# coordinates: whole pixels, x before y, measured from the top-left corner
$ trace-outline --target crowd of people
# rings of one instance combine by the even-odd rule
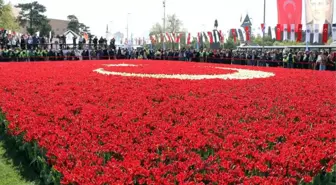
[[[307,69],[326,70],[335,70],[336,53],[329,53],[325,51],[299,51],[295,52],[291,50],[286,51],[276,50],[266,50],[262,52],[254,50],[232,50],[224,49],[216,50],[204,49],[200,50],[184,49],[180,49],[156,50],[140,48],[133,49],[123,48],[114,48],[112,44],[108,47],[86,49],[81,50],[77,49],[70,49],[66,48],[57,50],[37,47],[38,48],[24,49],[18,48],[9,49],[5,48],[0,50],[0,62],[7,62],[40,61],[78,60],[104,60],[127,59],[141,59],[164,60],[195,61],[193,62],[207,62],[231,64],[274,67],[297,68]]]
[[[83,38],[79,38],[73,37],[73,44],[67,44],[65,40],[65,36],[57,36],[57,42],[51,43],[49,38],[34,36],[25,36],[9,38],[4,36],[0,40],[0,62],[46,61],[73,60],[103,60],[126,59],[141,59],[164,60],[176,60],[185,61],[208,62],[257,66],[280,67],[325,70],[336,70],[335,59],[336,61],[336,53],[329,53],[326,51],[303,51],[281,50],[265,50],[261,51],[253,50],[236,50],[220,49],[218,50],[204,49],[197,50],[193,49],[172,49],[162,50],[138,48],[117,48],[115,45],[115,40],[111,39],[109,42],[103,38],[98,39],[97,37],[91,38],[87,41]]]

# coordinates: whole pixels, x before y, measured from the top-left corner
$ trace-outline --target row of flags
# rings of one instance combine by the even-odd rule
[[[17,32],[9,30],[3,29],[5,28],[0,28],[0,32],[2,33],[1,35],[2,37],[6,37],[10,39],[15,38],[21,38],[23,36],[24,39],[28,39],[29,37],[29,35],[28,34],[24,34]],[[89,36],[88,33],[84,32],[83,32],[82,36],[85,40],[89,40]],[[49,35],[49,41],[51,41],[52,37],[52,33],[50,30]],[[40,31],[39,31],[34,34],[39,37],[40,37]]]
[[[309,25],[311,24],[306,25],[306,30],[303,30],[303,24],[277,24],[275,28],[270,29],[271,33],[269,33],[272,38],[281,41],[303,42],[308,43],[325,43],[329,42],[328,41],[330,31],[332,34],[332,40],[336,43],[336,24],[331,25],[329,24],[322,24],[322,32],[319,24]],[[197,34],[193,34],[189,32],[185,33],[169,33],[162,34],[150,35],[150,39],[152,44],[164,42],[181,43],[181,35],[185,34],[185,44],[190,45],[195,38],[198,44],[207,41],[212,44],[213,43],[224,43],[224,39],[227,34],[233,37],[235,44],[239,38],[241,42],[242,41],[251,41],[251,37],[252,33],[251,27],[245,26],[243,29],[239,28],[233,28],[224,33],[220,30],[216,30],[205,32],[198,32]],[[265,34],[266,36],[266,25],[261,24],[259,28],[260,32],[260,35]],[[255,29],[252,30],[255,31]]]
[[[303,36],[302,24],[296,24],[298,25],[293,24],[287,25],[288,24],[280,25],[282,24],[277,24],[276,29],[276,40],[282,40],[287,41],[287,40],[299,42],[303,42],[310,43],[311,41],[311,37],[313,37],[313,43],[319,43],[320,41],[320,26],[319,24],[309,25],[311,24],[306,25],[305,36],[305,38],[301,37]],[[330,31],[329,28],[330,24],[323,24],[322,35],[322,43],[327,43]],[[331,30],[333,41],[336,41],[336,24],[331,25]]]
[[[145,37],[140,37],[136,38],[133,38],[129,39],[125,38],[125,40],[123,44],[121,39],[121,42],[120,44],[129,45],[142,45],[149,44],[147,40],[146,41]]]
[[[185,43],[186,45],[190,45],[195,38],[199,44],[200,43],[207,41],[206,40],[210,42],[211,44],[213,43],[217,43],[219,42],[224,43],[224,35],[222,31],[220,30],[212,30],[214,31],[202,32],[198,32],[197,35],[191,35],[193,34],[189,32],[183,33],[168,33],[162,34],[164,33],[154,35],[150,35],[150,39],[152,44],[164,42],[168,42],[180,44],[182,36],[185,34]]]
[[[150,39],[152,43],[152,44],[157,43],[163,42],[180,43],[182,35],[184,34],[182,33],[163,33],[155,35],[150,35]]]

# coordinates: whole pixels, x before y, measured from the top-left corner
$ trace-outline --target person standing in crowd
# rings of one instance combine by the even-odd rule
[[[93,39],[94,49],[97,49],[98,40],[97,36]]]
[[[291,49],[288,54],[287,61],[287,68],[294,68],[294,64],[295,56],[294,57],[293,53]]]
[[[77,45],[77,36],[75,34],[73,37],[73,48],[76,48],[77,47],[76,43]]]
[[[319,70],[322,71],[326,70],[327,59],[328,53],[326,52],[321,52],[320,57],[319,66]]]
[[[78,47],[80,50],[83,49],[83,36],[80,36],[78,42]]]

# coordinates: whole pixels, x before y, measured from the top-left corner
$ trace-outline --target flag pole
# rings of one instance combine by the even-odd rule
[[[161,34],[165,34],[165,31],[166,27],[165,29],[166,25],[165,26],[166,18],[166,0],[163,0],[164,15],[163,20],[163,33]],[[163,50],[165,50],[165,43],[163,39],[162,43],[163,41]]]
[[[264,51],[265,39],[265,34],[266,26],[265,22],[266,14],[266,0],[264,0],[264,5],[263,20],[263,26],[264,24],[263,28],[264,26],[263,33],[263,49]]]

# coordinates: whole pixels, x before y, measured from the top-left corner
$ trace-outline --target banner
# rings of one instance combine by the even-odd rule
[[[238,37],[241,43],[245,42],[245,38],[242,30],[239,28],[238,31]]]
[[[331,24],[333,21],[333,12],[334,0],[305,0],[305,6],[306,24],[314,25],[317,24],[322,26],[319,29],[319,31],[323,31],[321,29],[323,24]]]
[[[237,40],[236,39],[237,35],[236,37],[236,30],[235,29],[231,29],[232,34],[234,41],[235,44]]]
[[[313,43],[318,43],[319,41],[319,24],[315,24],[314,27],[314,34]]]
[[[297,40],[295,41],[299,42],[302,42],[302,24],[298,24],[298,29],[297,36]]]
[[[197,43],[201,43],[202,41],[201,42],[202,37],[201,39],[201,33],[199,31],[197,34]]]
[[[191,37],[191,33],[186,33],[186,45],[190,45],[191,44],[191,40],[192,38]]]
[[[219,43],[220,41],[220,35],[218,31],[217,30],[213,30],[213,38],[215,43]]]
[[[333,24],[332,27],[332,38],[333,42],[336,42],[336,24]]]
[[[272,39],[276,39],[276,27],[274,28],[275,27],[271,28],[271,35]]]
[[[290,27],[291,35],[290,39],[293,43],[295,40],[295,24],[291,24],[291,29]]]
[[[203,38],[203,42],[210,41],[207,33],[205,32],[202,33]]]
[[[288,31],[287,24],[284,24],[283,27],[284,28],[283,31],[283,40],[286,41],[288,40]]]
[[[250,40],[250,31],[249,26],[245,26],[246,40],[248,43]]]
[[[299,24],[301,23],[302,15],[302,0],[277,0],[278,18],[278,24]],[[314,0],[310,0],[308,1],[312,1]]]
[[[222,30],[219,31],[220,37],[220,42],[223,43],[224,43],[224,35],[222,31]]]
[[[178,33],[180,34],[176,33],[175,38],[176,36],[175,40],[175,44],[176,43],[180,44],[181,38],[183,34],[184,33]],[[179,46],[180,48],[180,45]]]
[[[322,43],[327,43],[328,41],[328,29],[329,25],[327,24],[323,24],[323,28],[322,39]]]
[[[211,31],[209,31],[208,33],[207,31],[209,43],[212,44],[214,42],[213,37],[213,35]]]
[[[281,25],[279,24],[277,24],[276,31],[276,40],[280,41],[281,39]]]
[[[312,27],[309,23],[307,26],[306,24],[306,37],[305,41],[306,43],[310,43],[310,39],[312,31]]]

